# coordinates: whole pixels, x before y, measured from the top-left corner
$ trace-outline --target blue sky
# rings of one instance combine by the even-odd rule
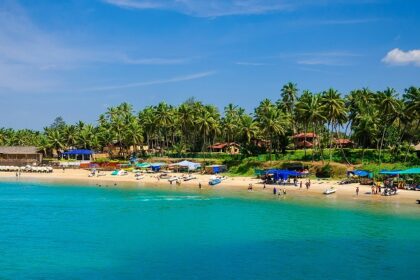
[[[410,85],[420,86],[420,1],[402,0],[209,0],[72,0],[64,1],[0,0],[0,95],[2,107],[0,111],[0,127],[29,128],[40,129],[61,114],[68,123],[80,120],[95,122],[98,115],[109,106],[125,101],[132,103],[136,109],[163,101],[173,104],[178,104],[191,97],[222,107],[231,102],[243,106],[250,112],[264,98],[278,99],[281,86],[290,81],[297,83],[300,90],[309,89],[315,92],[334,87],[344,94],[355,88],[366,87],[379,91],[389,85],[401,92]]]

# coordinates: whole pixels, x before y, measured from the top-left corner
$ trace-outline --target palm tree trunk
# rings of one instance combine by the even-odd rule
[[[379,161],[378,159],[380,166],[381,164],[381,156],[383,144],[384,139],[387,128],[387,126],[384,126],[383,132],[380,143],[379,150]]]

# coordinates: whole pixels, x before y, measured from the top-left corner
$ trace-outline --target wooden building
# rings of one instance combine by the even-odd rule
[[[11,165],[22,166],[30,164],[40,164],[42,161],[42,153],[40,153],[37,147],[33,146],[0,146],[0,165]]]
[[[293,135],[292,138],[294,142],[294,145],[296,149],[305,148],[312,148],[313,146],[318,144],[318,137],[315,133],[309,132],[307,133],[301,133]]]
[[[217,143],[208,147],[210,151],[215,152],[225,153],[232,154],[239,154],[240,152],[240,145],[234,142],[229,142],[231,143]]]

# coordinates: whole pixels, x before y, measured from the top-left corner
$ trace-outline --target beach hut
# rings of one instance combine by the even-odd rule
[[[178,169],[182,168],[183,169],[187,169],[189,171],[194,171],[202,167],[200,163],[196,163],[184,160],[180,162],[172,164],[169,166],[177,167]]]
[[[42,155],[35,146],[0,146],[0,164],[5,165],[16,165],[21,166],[29,164],[37,164],[41,163],[42,159]]]

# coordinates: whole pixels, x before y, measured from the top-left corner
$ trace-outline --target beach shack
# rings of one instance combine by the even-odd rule
[[[201,164],[199,163],[192,162],[184,160],[185,161],[183,161],[176,163],[170,165],[171,168],[172,166],[175,170],[180,171],[185,170],[189,172],[194,171],[195,171],[201,168]]]
[[[352,148],[354,146],[354,142],[349,139],[341,138],[336,138],[333,140],[333,144],[336,146],[344,148]]]
[[[210,165],[205,167],[205,173],[210,174],[216,174],[228,171],[226,165]]]
[[[21,166],[31,164],[31,165],[36,164],[40,164],[42,161],[42,153],[40,153],[37,147],[33,146],[0,146],[0,165],[14,165]]]
[[[227,142],[223,143],[217,143],[208,147],[210,151],[215,152],[233,154],[239,154],[240,152],[240,145],[234,142]]]
[[[82,149],[72,149],[62,153],[60,157],[63,159],[71,159],[75,160],[88,161],[92,160],[93,151],[92,150]]]

